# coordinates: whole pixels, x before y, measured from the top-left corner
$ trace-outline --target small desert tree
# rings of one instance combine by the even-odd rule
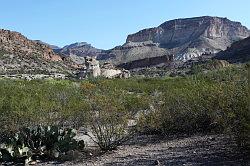
[[[87,97],[91,108],[88,114],[89,123],[89,127],[93,135],[94,136],[90,136],[95,143],[97,143],[101,150],[106,151],[115,149],[125,141],[128,139],[131,133],[128,128],[128,124],[129,114],[126,110],[123,103],[123,96],[122,92],[118,92],[115,90],[110,91],[96,91],[92,93],[88,93]]]

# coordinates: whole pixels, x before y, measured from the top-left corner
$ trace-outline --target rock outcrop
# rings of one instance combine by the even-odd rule
[[[100,67],[99,61],[94,57],[87,57],[89,56],[85,57],[85,65],[82,69],[78,74],[78,78],[81,79],[90,78],[88,77],[93,77],[95,78],[101,76],[107,78],[129,78],[130,76],[130,72],[127,70],[123,69],[121,70],[116,68],[110,63],[105,63]]]
[[[113,64],[107,62],[103,64],[101,68],[101,75],[106,78],[129,78],[130,76],[130,71],[126,70],[127,69],[121,68],[119,69],[114,66]]]
[[[186,61],[194,57],[198,57],[204,54],[213,54],[226,49],[228,47],[234,42],[245,38],[250,36],[250,31],[245,27],[240,24],[242,23],[231,21],[226,18],[203,16],[205,17],[200,17],[183,19],[179,19],[168,21],[155,28],[146,29],[138,32],[139,33],[132,34],[127,37],[126,43],[122,46],[117,47],[109,51],[112,58],[110,59],[116,64],[120,64],[142,59],[155,57],[162,56],[174,55],[174,60]]]
[[[227,60],[228,61],[233,63],[242,62],[246,62],[250,61],[250,37],[246,38],[246,39],[233,43],[227,50],[219,52],[215,57],[217,59]]]
[[[89,57],[85,57],[85,61],[86,69],[87,70],[86,73],[91,76],[96,77],[100,76],[101,75],[101,71],[99,63],[99,61],[98,61],[94,58]]]

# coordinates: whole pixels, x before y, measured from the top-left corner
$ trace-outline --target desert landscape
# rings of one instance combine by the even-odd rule
[[[108,49],[95,47],[87,42],[77,42],[58,46],[43,40],[31,38],[15,30],[6,28],[4,20],[0,24],[0,48],[0,165],[72,165],[105,166],[168,165],[250,165],[250,29],[239,22],[226,17],[197,15],[192,17],[173,18],[160,23],[154,27],[147,28],[128,34],[124,43]],[[86,3],[77,1],[75,5],[63,2],[55,5],[71,6],[78,7]],[[66,42],[73,33],[68,26],[68,34],[64,34]],[[70,9],[69,11],[87,14],[88,10],[76,10]],[[90,19],[92,28],[87,33],[93,32],[95,21]],[[107,24],[118,23],[107,18]],[[49,21],[46,26],[51,24],[47,15],[41,15]],[[27,18],[39,18],[29,14]],[[80,26],[78,18],[74,26]],[[110,39],[113,43],[111,27],[110,34]],[[225,13],[230,13],[229,9],[225,7]],[[25,25],[17,21],[16,26]],[[90,2],[98,6],[99,2]],[[107,40],[100,43],[108,43],[111,41]],[[48,9],[48,13],[56,11]],[[123,29],[131,28],[132,24]],[[139,7],[131,8],[136,11]],[[43,6],[51,2],[44,2]],[[34,21],[31,25],[38,24]],[[159,0],[160,4],[165,2]]]

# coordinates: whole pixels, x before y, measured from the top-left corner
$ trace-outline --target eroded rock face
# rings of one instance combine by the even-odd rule
[[[167,56],[161,56],[149,58],[146,58],[138,60],[133,61],[126,63],[119,64],[118,67],[119,67],[129,70],[138,68],[142,68],[155,66],[159,66],[163,65],[163,66],[167,65],[171,65],[170,64],[173,60],[173,56],[169,55]]]
[[[120,77],[118,76],[122,74],[122,71],[117,69],[102,69],[102,76],[106,78],[111,78]]]
[[[216,59],[220,59],[227,60],[227,61],[235,63],[236,62],[246,62],[250,61],[250,37],[249,37],[245,39],[234,43],[228,49],[224,51],[219,52],[215,57]]]
[[[37,41],[33,41],[28,39],[25,37],[20,33],[7,30],[0,29],[0,49],[3,50],[7,51],[7,52],[15,55],[28,56],[41,55],[44,59],[52,61],[62,61],[61,57],[53,52],[53,50],[49,47],[48,46]]]
[[[85,57],[85,67],[79,74],[78,72],[78,76],[81,80],[82,79],[90,77],[95,77],[93,78],[100,76],[107,78],[128,78],[130,77],[130,73],[129,71],[124,69],[122,70],[115,68],[112,64],[107,62],[105,63],[100,67],[99,62],[95,57]]]
[[[111,50],[110,50],[109,54],[112,56],[111,61],[116,65],[122,64],[125,63],[129,63],[129,62],[147,58],[151,58],[161,56],[166,56],[170,55],[170,52],[167,50],[163,48],[160,48],[158,44],[151,41],[148,41],[144,42],[129,42],[123,45],[124,46],[119,46]]]
[[[228,20],[227,18],[213,17],[206,16],[204,17],[200,17],[183,19],[179,19],[168,21],[155,28],[145,29],[134,34],[128,35],[126,42],[123,46],[117,47],[111,50],[110,54],[116,57],[112,60],[117,64],[126,63],[132,61],[160,56],[174,55],[174,60],[186,61],[192,58],[200,56],[204,54],[213,54],[225,49],[230,46],[234,42],[245,38],[250,35],[250,31],[245,27],[241,25],[241,23]]]
[[[200,37],[211,39],[216,39],[220,38],[221,41],[225,41],[219,45],[222,47],[224,46],[221,44],[227,45],[226,41],[230,42],[233,41],[245,38],[249,36],[249,30],[238,22],[231,21],[226,18],[213,17],[205,16],[207,17],[202,17],[183,19],[179,19],[168,21],[162,24],[156,28],[146,29],[134,34],[128,36],[127,42],[137,42],[152,41],[155,43],[160,43],[162,47],[167,48],[174,48],[182,45],[186,43],[191,42],[196,39]]]
[[[118,69],[112,64],[107,62],[103,64],[101,68],[101,75],[106,78],[129,78],[130,76],[130,71],[123,69]]]
[[[77,67],[73,61],[65,59],[65,61],[51,49],[48,45],[41,43],[41,41],[34,41],[28,39],[20,33],[7,30],[0,29],[0,75],[11,75],[22,74],[35,75],[39,74],[52,75],[56,73],[59,73],[67,75],[72,75],[74,71]]]
[[[97,77],[101,75],[101,71],[99,63],[100,62],[95,59],[97,58],[85,57],[86,73],[90,76]]]

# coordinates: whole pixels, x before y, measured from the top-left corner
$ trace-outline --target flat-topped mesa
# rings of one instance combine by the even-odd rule
[[[168,21],[155,28],[151,28],[142,30],[134,34],[128,35],[126,42],[139,42],[152,41],[155,43],[160,43],[167,46],[170,45],[180,45],[193,39],[201,37],[205,37],[211,39],[221,38],[226,37],[232,40],[237,40],[245,38],[250,35],[249,30],[245,27],[240,24],[242,23],[231,21],[226,18],[205,16],[203,17],[189,18],[183,19],[179,19]]]
[[[28,39],[20,33],[11,31],[9,30],[0,29],[0,49],[4,50],[12,54],[23,56],[28,56],[41,55],[44,59],[52,61],[62,61],[61,57],[53,52],[53,50],[49,47],[48,46],[37,41],[30,40]]]
[[[155,28],[145,29],[138,32],[127,37],[126,43],[133,42],[135,43],[140,42],[152,41],[154,43],[158,43],[160,47],[168,50],[175,55],[175,60],[187,60],[193,57],[197,57],[203,54],[215,53],[224,50],[228,47],[234,42],[245,38],[250,36],[250,31],[246,27],[241,25],[241,23],[232,21],[226,18],[205,16],[203,17],[197,17],[193,18],[179,19],[168,21]]]

